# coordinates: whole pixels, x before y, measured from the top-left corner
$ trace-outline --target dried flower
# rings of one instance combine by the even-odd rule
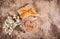
[[[14,15],[13,17],[9,16],[7,18],[4,24],[3,28],[6,33],[10,35],[12,32],[15,27],[16,29],[16,26],[20,25],[19,16]],[[14,22],[14,20],[15,20],[15,21]]]

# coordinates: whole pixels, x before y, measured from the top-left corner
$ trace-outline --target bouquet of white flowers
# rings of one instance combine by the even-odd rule
[[[7,18],[5,22],[3,27],[4,31],[10,35],[12,33],[13,29],[20,25],[19,16],[14,15],[13,17],[9,16]]]

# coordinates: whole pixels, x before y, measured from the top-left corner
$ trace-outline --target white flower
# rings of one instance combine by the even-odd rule
[[[19,16],[15,16],[14,14],[13,18],[9,16],[8,17],[6,20],[4,25],[3,28],[6,33],[10,35],[12,32],[15,27],[16,29],[16,26],[20,25],[19,18]],[[17,21],[12,20],[15,19]]]
[[[13,18],[16,19],[16,15],[14,15]]]

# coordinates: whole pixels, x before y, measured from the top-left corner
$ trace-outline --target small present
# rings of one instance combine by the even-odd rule
[[[20,18],[24,19],[25,18],[31,15],[37,14],[35,11],[33,6],[31,5],[27,5],[22,8],[18,10],[17,10],[20,16]]]

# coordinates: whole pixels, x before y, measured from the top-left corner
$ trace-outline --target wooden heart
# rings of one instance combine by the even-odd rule
[[[32,22],[28,20],[25,22],[25,25],[26,31],[29,31],[27,32],[31,31],[36,27],[36,23],[34,22]]]

